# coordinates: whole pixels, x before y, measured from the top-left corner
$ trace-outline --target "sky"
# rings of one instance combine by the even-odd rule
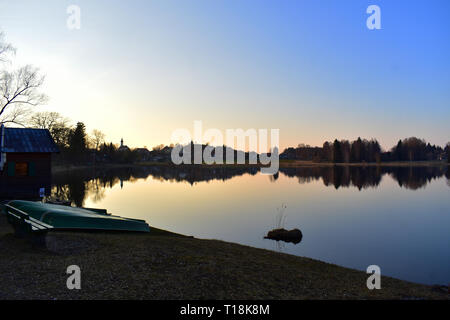
[[[17,49],[14,65],[34,64],[47,76],[43,90],[50,98],[49,102],[35,111],[56,111],[76,122],[84,122],[89,132],[96,128],[104,132],[108,141],[119,143],[121,138],[131,147],[153,146],[170,143],[172,131],[183,127],[193,132],[194,120],[201,120],[204,128],[231,129],[280,129],[280,148],[299,144],[322,145],[324,140],[367,138],[377,138],[385,149],[390,148],[401,138],[418,136],[434,144],[445,145],[450,139],[450,19],[450,1],[314,0],[200,0],[159,0],[155,1],[81,0],[0,1],[0,29]],[[368,5],[379,5],[381,12],[381,30],[369,30],[366,25]],[[70,30],[67,26],[67,7],[76,4],[81,10],[80,29]]]

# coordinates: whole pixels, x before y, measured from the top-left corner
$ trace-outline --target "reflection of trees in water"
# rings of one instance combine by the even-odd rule
[[[102,200],[105,196],[105,189],[104,184],[101,183],[100,179],[94,179],[92,180],[87,182],[87,188],[89,195],[92,199],[93,202],[96,203]]]
[[[389,174],[403,187],[414,190],[424,186],[428,183],[435,179],[441,178],[444,174],[448,176],[448,172],[447,168],[438,166],[432,167],[423,166],[409,167],[359,166],[326,166],[322,167],[310,167],[288,168],[281,168],[280,171],[290,177],[297,177],[300,183],[307,183],[312,181],[322,179],[325,186],[333,186],[337,189],[341,187],[348,187],[353,186],[358,188],[359,190],[371,187],[377,187],[385,174]]]
[[[450,166],[448,166],[445,175],[447,179],[447,184],[450,188]]]
[[[146,179],[151,175],[155,180],[177,182],[186,182],[192,185],[197,182],[205,181],[220,180],[224,181],[230,179],[235,176],[239,176],[245,174],[255,175],[259,172],[259,168],[208,168],[196,166],[188,167],[176,167],[162,166],[160,167],[138,167],[72,171],[55,174],[53,178],[52,192],[51,197],[57,199],[65,201],[70,201],[75,205],[79,207],[83,206],[86,199],[90,197],[94,203],[101,201],[105,196],[105,190],[113,187],[122,181],[130,182],[132,183],[142,179]]]
[[[75,205],[79,207],[83,206],[86,198],[90,197],[93,201],[95,203],[102,200],[105,196],[105,192],[106,188],[111,188],[121,181],[119,177],[112,175],[107,175],[100,173],[99,175],[94,171],[74,171],[56,175],[53,179],[53,183],[51,197],[54,198],[65,201],[70,201]]]
[[[280,171],[290,177],[297,177],[300,184],[301,183],[308,183],[312,181],[322,180],[325,186],[333,186],[337,189],[341,187],[345,187],[354,186],[361,190],[362,188],[375,187],[380,183],[382,175],[380,171],[379,167],[367,167],[345,166],[325,166],[323,167],[311,167],[289,168],[281,168]]]
[[[77,206],[82,206],[86,195],[86,191],[85,182],[79,179],[71,179],[65,184],[60,184],[62,185],[57,184],[52,186],[51,194],[51,198],[55,198],[59,200],[65,201],[69,201],[73,202]]]
[[[445,175],[447,176],[448,172],[447,167],[416,166],[418,167],[403,167],[389,168],[390,170],[388,173],[396,180],[401,187],[405,187],[409,189],[415,190],[424,187],[428,183]]]
[[[166,166],[154,167],[119,168],[75,171],[56,174],[53,178],[52,197],[62,200],[70,201],[77,206],[83,206],[86,198],[89,197],[95,202],[101,201],[105,196],[105,190],[114,186],[124,181],[133,183],[138,180],[147,179],[150,175],[154,180],[188,183],[192,185],[197,182],[219,180],[223,181],[246,174],[254,175],[259,172],[259,168],[228,168],[190,166],[176,167]],[[281,168],[280,172],[289,177],[297,178],[301,184],[322,180],[325,186],[332,186],[337,189],[341,187],[355,187],[359,190],[372,187],[377,187],[385,174],[391,175],[398,183],[402,187],[414,190],[425,186],[433,180],[444,176],[448,179],[447,183],[450,187],[450,173],[447,167],[392,167],[370,166],[363,167],[359,166],[310,166],[312,167]],[[276,182],[279,178],[279,173],[273,176],[269,176],[270,182]]]
[[[276,182],[278,180],[279,176],[279,172],[275,173],[277,174],[269,175],[269,178],[270,182]]]

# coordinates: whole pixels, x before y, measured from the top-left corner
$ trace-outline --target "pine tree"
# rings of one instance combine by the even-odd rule
[[[404,160],[403,157],[403,145],[401,140],[399,140],[396,146],[393,151],[394,156],[394,160],[396,161],[400,161]]]
[[[450,165],[450,141],[446,146],[446,148],[445,148],[447,152],[446,151],[447,155],[447,161]]]
[[[73,156],[78,160],[82,158],[85,153],[86,149],[87,142],[86,135],[86,131],[85,126],[82,122],[78,122],[75,128],[72,132],[69,139],[69,149]]]
[[[342,147],[340,142],[336,139],[335,140],[333,143],[333,162],[336,163],[342,163]]]

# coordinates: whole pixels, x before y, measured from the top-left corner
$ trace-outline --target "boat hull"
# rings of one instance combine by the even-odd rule
[[[67,206],[20,200],[13,200],[8,203],[8,205],[27,214],[32,218],[44,223],[53,227],[53,230],[97,230],[122,231],[149,232],[151,227],[143,220],[134,219],[121,217],[113,215],[107,214],[100,210],[96,210],[71,207]]]

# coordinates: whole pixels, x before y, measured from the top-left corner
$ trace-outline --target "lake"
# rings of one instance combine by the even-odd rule
[[[427,284],[450,284],[450,175],[447,166],[413,167],[347,167],[343,166],[284,168],[275,176],[262,175],[257,168],[222,168],[196,167],[175,168],[161,166],[80,171],[55,174],[52,183],[52,196],[73,201],[73,205],[88,207],[105,208],[111,213],[127,217],[144,219],[154,227],[206,239],[216,239],[308,257],[343,266],[365,271],[369,265],[379,265],[382,275]],[[289,229],[298,228],[303,232],[303,240],[297,244],[272,241],[264,238],[268,231],[279,226]]]

